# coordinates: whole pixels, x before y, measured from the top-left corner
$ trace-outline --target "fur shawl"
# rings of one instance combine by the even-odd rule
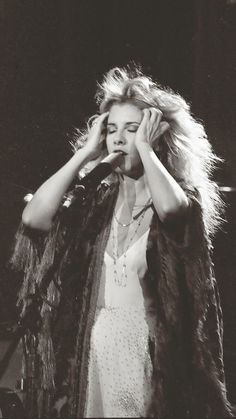
[[[196,191],[185,188],[191,204],[187,223],[183,235],[162,224],[155,213],[152,220],[147,247],[148,278],[157,302],[156,315],[157,319],[156,334],[157,340],[153,354],[154,375],[153,380],[153,390],[148,415],[160,419],[169,418],[194,419],[232,416],[231,408],[226,396],[222,344],[222,317],[217,286],[214,276],[211,258],[211,246],[205,231],[201,207]],[[12,262],[15,267],[24,271],[24,278],[19,295],[19,302],[24,316],[29,303],[29,295],[36,292],[42,283],[43,278],[53,276],[40,308],[41,324],[36,333],[38,340],[37,350],[38,358],[35,369],[37,378],[34,390],[36,396],[33,405],[31,415],[50,416],[56,400],[65,397],[66,403],[61,411],[63,416],[76,417],[83,417],[87,380],[88,356],[91,330],[94,318],[103,256],[110,230],[110,224],[117,193],[117,185],[106,186],[104,183],[96,193],[79,207],[75,204],[65,217],[60,211],[55,221],[54,226],[48,236],[30,231],[21,226],[17,234]],[[29,331],[25,341],[28,346],[28,354],[33,351],[31,335]],[[26,375],[32,374],[28,364]],[[29,394],[30,388],[28,394],[28,405],[32,404]]]

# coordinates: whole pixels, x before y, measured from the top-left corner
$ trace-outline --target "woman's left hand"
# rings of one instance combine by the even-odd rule
[[[157,146],[160,137],[163,133],[169,129],[169,124],[165,121],[161,121],[163,115],[161,111],[155,108],[145,108],[143,111],[143,118],[139,127],[136,133],[135,140],[136,147],[143,143],[147,143],[151,145],[151,147],[155,150]]]

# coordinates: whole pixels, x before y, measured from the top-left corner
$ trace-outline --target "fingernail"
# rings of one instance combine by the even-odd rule
[[[164,122],[163,130],[165,131],[170,128],[170,124],[166,122]]]

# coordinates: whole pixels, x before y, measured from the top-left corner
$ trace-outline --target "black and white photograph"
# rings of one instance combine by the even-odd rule
[[[51,418],[145,418],[168,419],[216,419],[236,417],[236,63],[236,0],[52,0],[0,0],[0,168],[0,418],[12,419]]]

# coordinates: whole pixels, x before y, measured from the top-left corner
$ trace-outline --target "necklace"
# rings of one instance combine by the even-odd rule
[[[137,233],[140,226],[144,218],[145,212],[144,210],[143,210],[140,218],[137,224],[136,228],[134,232],[131,236],[125,249],[124,253],[118,258],[118,236],[115,240],[114,225],[112,225],[112,235],[113,249],[112,253],[113,257],[113,262],[114,280],[117,285],[122,287],[126,287],[127,285],[127,267],[126,262],[127,256],[127,252],[134,238]],[[121,275],[122,276],[118,277],[117,272],[117,261],[119,258],[123,258],[122,271]],[[146,204],[145,211],[148,207]],[[136,219],[138,218],[136,214]],[[134,219],[132,222],[135,221]]]
[[[141,214],[145,213],[146,209],[150,207],[151,205],[151,198],[149,198],[146,203],[141,207],[143,207],[136,215],[132,217],[130,222],[126,224],[127,223],[121,223],[118,219],[116,214],[114,212],[114,217],[116,221],[119,225],[123,227],[127,227],[131,225],[134,221],[138,219]]]

